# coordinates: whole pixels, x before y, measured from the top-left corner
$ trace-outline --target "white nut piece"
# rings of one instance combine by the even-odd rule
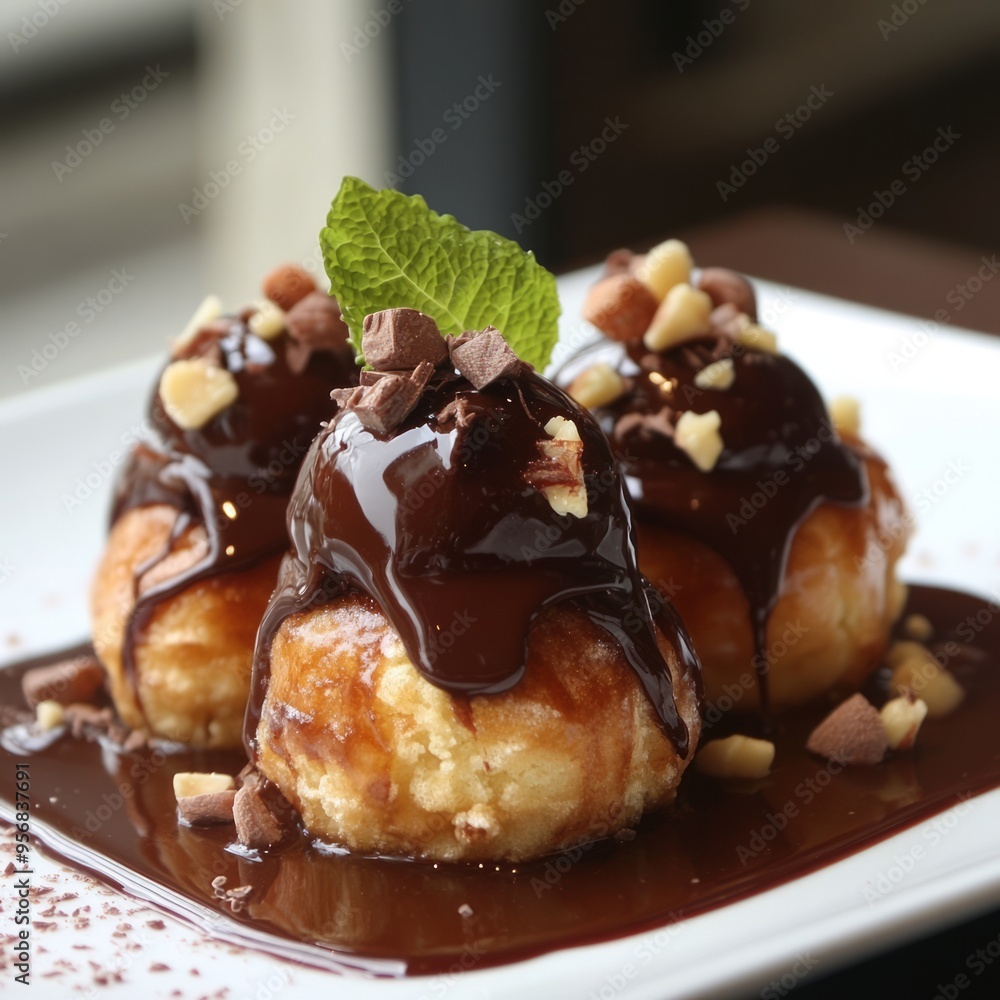
[[[683,413],[676,423],[674,435],[674,443],[689,456],[698,469],[704,472],[710,472],[715,466],[724,447],[724,443],[720,431],[721,417],[718,411],[711,410],[703,414],[687,411]]]
[[[903,628],[905,632],[910,638],[919,642],[925,642],[931,639],[934,633],[934,627],[930,620],[925,616],[921,614],[910,614],[905,620],[903,624]]]
[[[612,366],[606,363],[598,363],[581,372],[571,383],[566,390],[571,397],[583,407],[591,409],[609,404],[620,397],[625,391],[625,382]]]
[[[776,335],[771,331],[767,330],[755,323],[750,322],[744,325],[737,334],[736,341],[745,347],[773,354],[779,353]]]
[[[710,332],[709,318],[713,308],[712,300],[706,293],[695,289],[688,283],[682,283],[674,286],[669,290],[657,310],[643,340],[646,347],[654,351],[664,350]]]
[[[942,667],[927,648],[916,642],[901,641],[894,643],[888,654],[887,661],[892,670],[891,687],[901,695],[911,692],[926,703],[928,717],[935,718],[945,716],[955,710],[965,697],[965,691],[950,673]]]
[[[542,486],[540,490],[556,513],[571,515],[578,518],[584,518],[588,512],[588,502],[581,460],[583,443],[575,422],[559,415],[550,419],[545,426],[545,431],[552,440],[539,442],[538,446],[542,455],[565,467],[568,478],[575,480],[575,485],[565,484]]]
[[[829,407],[830,416],[834,426],[838,433],[856,437],[860,435],[861,428],[860,405],[859,401],[854,397],[846,395],[841,395],[830,400]]]
[[[880,714],[887,736],[889,749],[904,751],[912,749],[921,725],[928,712],[928,705],[921,699],[915,697],[911,692],[888,701],[881,710]]]
[[[286,313],[271,300],[262,300],[256,304],[257,311],[248,319],[248,327],[251,332],[262,339],[269,340],[279,335],[286,328]]]
[[[235,780],[231,775],[215,772],[178,772],[173,777],[173,789],[176,799],[187,798],[193,796],[226,791],[235,788]]]
[[[698,389],[723,391],[728,390],[732,385],[735,379],[735,370],[732,358],[721,358],[705,367],[695,375],[694,384]]]
[[[174,340],[172,344],[172,353],[175,357],[179,354],[194,340],[201,328],[219,318],[222,314],[222,301],[217,295],[208,295],[197,308],[183,331]]]
[[[159,395],[167,414],[173,422],[183,429],[190,430],[204,426],[211,419],[238,399],[239,392],[235,377],[228,371],[202,358],[175,361],[166,367],[161,377],[159,388]]]
[[[693,265],[691,254],[686,244],[679,240],[669,239],[659,244],[649,251],[635,269],[635,276],[651,290],[658,300],[662,301],[672,288],[683,283],[690,283],[691,272]]]
[[[36,723],[43,732],[51,731],[64,723],[64,707],[60,702],[53,700],[43,700],[36,705]]]
[[[775,756],[775,746],[772,742],[737,734],[723,739],[715,740],[703,745],[695,759],[695,767],[700,772],[714,778],[737,778],[758,779],[766,777],[769,773]]]

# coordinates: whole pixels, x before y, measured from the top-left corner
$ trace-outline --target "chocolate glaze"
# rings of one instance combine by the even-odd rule
[[[444,974],[475,956],[476,969],[657,928],[798,878],[1000,784],[1000,747],[995,733],[1000,704],[1000,621],[994,616],[982,627],[984,600],[950,591],[913,587],[908,608],[932,619],[944,656],[969,695],[953,715],[924,722],[914,753],[893,755],[877,767],[838,771],[803,750],[807,733],[830,707],[824,702],[783,717],[775,722],[776,762],[770,778],[731,786],[688,771],[673,807],[644,819],[632,841],[600,840],[601,832],[566,855],[521,865],[436,865],[335,853],[298,835],[286,849],[251,859],[227,848],[236,840],[232,826],[193,830],[177,824],[171,781],[176,771],[209,770],[237,773],[245,762],[242,753],[186,752],[163,756],[151,750],[125,754],[66,737],[27,755],[13,748],[14,731],[3,734],[0,765],[8,775],[17,759],[31,763],[32,835],[59,857],[227,942],[331,970],[359,969],[373,975]],[[37,662],[0,670],[0,699],[6,722],[21,701],[20,676]],[[211,881],[226,875],[228,888],[252,885],[248,907],[235,914],[212,892]],[[954,629],[967,620],[978,630],[973,648],[948,645]],[[0,782],[0,815],[12,822],[15,809],[13,781]],[[791,803],[784,828],[777,832],[771,818]],[[725,734],[727,721],[713,727],[713,736]],[[866,884],[855,885],[860,905]],[[876,687],[867,693],[881,705]]]
[[[769,616],[778,598],[791,542],[798,524],[821,502],[862,505],[868,501],[868,483],[860,448],[839,439],[819,393],[807,375],[788,357],[743,348],[726,337],[705,337],[664,352],[650,353],[641,345],[630,345],[620,368],[629,388],[625,395],[597,412],[623,471],[639,517],[694,536],[728,560],[748,596],[756,655],[754,659],[762,700],[766,706],[766,632]],[[724,449],[713,471],[703,474],[671,438],[674,420],[687,410],[701,414],[715,409],[720,415]],[[736,378],[728,390],[701,390],[693,382],[698,371],[723,356],[732,359]],[[751,496],[770,493],[763,506],[751,505]]]
[[[244,739],[251,754],[269,675],[269,650],[274,634],[288,616],[354,587],[376,600],[399,635],[412,663],[429,681],[453,693],[468,696],[506,691],[523,676],[529,625],[544,608],[569,599],[616,638],[649,697],[664,730],[683,756],[687,754],[688,732],[674,705],[669,669],[657,645],[653,617],[676,650],[684,670],[697,678],[700,666],[671,607],[653,595],[637,569],[631,517],[607,441],[594,419],[549,382],[529,370],[478,389],[447,368],[434,377],[407,418],[391,436],[375,436],[349,407],[315,440],[288,509],[292,551],[283,562],[277,587],[259,633]],[[573,418],[581,435],[589,511],[583,519],[554,513],[545,496],[525,480],[525,471],[539,460],[538,441],[550,440],[543,427],[554,416]],[[459,611],[473,624],[462,634],[448,631],[449,644],[440,637]],[[463,416],[437,416],[458,399]]]
[[[247,569],[286,549],[285,510],[302,460],[322,421],[330,418],[336,407],[330,402],[330,390],[357,383],[358,373],[350,347],[313,352],[303,373],[294,374],[285,355],[293,344],[287,332],[267,341],[250,332],[246,323],[253,310],[229,317],[207,326],[182,356],[212,358],[234,375],[239,391],[239,399],[199,429],[185,430],[169,419],[156,390],[148,410],[154,440],[137,447],[117,484],[111,523],[136,506],[159,503],[176,507],[179,513],[166,548],[135,572],[136,600],[124,641],[123,656],[126,671],[134,677],[134,645],[158,605],[199,580]],[[206,554],[187,569],[139,593],[139,579],[170,553],[173,543],[191,527],[200,527],[206,532]]]

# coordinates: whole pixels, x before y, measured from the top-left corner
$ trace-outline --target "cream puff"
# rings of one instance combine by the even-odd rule
[[[309,834],[357,851],[445,860],[526,860],[635,824],[643,812],[671,801],[700,731],[697,659],[669,603],[650,589],[637,568],[631,518],[609,444],[591,415],[514,356],[495,329],[443,339],[432,319],[411,309],[392,309],[366,317],[362,348],[369,365],[359,389],[337,393],[342,407],[312,445],[288,509],[292,547],[260,629],[247,727],[247,744],[257,768],[296,807]]]
[[[308,274],[295,267],[282,267],[264,281],[265,300],[234,315],[222,316],[218,302],[208,299],[174,345],[149,407],[153,436],[136,447],[117,485],[109,538],[94,581],[91,603],[94,649],[106,669],[115,705],[123,721],[155,736],[199,747],[240,746],[256,631],[274,585],[281,556],[288,546],[284,512],[303,457],[331,408],[330,391],[357,383],[357,370],[335,299],[318,291]]]
[[[643,257],[620,251],[610,256],[606,274],[591,290],[583,315],[616,343],[600,345],[564,376],[570,395],[594,410],[608,436],[635,503],[641,570],[675,602],[703,663],[707,703],[725,710],[787,709],[836,688],[856,689],[880,661],[906,594],[894,571],[906,541],[903,505],[885,462],[860,439],[854,419],[833,419],[814,384],[796,363],[778,351],[775,336],[757,324],[754,290],[745,277],[717,267],[695,272],[686,246],[670,240]]]

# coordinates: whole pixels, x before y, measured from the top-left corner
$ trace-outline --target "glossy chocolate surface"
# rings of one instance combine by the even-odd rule
[[[314,351],[304,371],[296,375],[285,356],[292,345],[287,332],[267,341],[248,331],[245,314],[211,323],[184,353],[183,357],[209,357],[233,374],[240,393],[237,400],[199,429],[185,430],[172,421],[155,391],[148,412],[155,438],[137,447],[117,484],[112,521],[131,508],[154,503],[169,504],[180,511],[170,542],[192,526],[203,527],[207,538],[207,553],[195,565],[143,591],[136,601],[123,652],[127,670],[134,671],[133,646],[157,605],[195,582],[223,573],[244,570],[288,548],[284,514],[302,459],[321,424],[335,413],[330,390],[356,384],[359,373],[346,340],[343,349]],[[136,581],[170,552],[170,546],[136,572]]]
[[[280,850],[253,859],[227,848],[236,840],[232,826],[196,830],[177,825],[172,773],[191,770],[240,771],[242,753],[123,753],[65,736],[40,751],[17,750],[15,730],[5,731],[0,760],[9,775],[18,759],[30,762],[33,834],[54,854],[222,939],[330,970],[361,969],[374,975],[444,974],[474,955],[476,969],[657,928],[760,892],[824,866],[1000,784],[1000,745],[995,730],[1000,701],[1000,623],[995,616],[979,617],[987,602],[965,594],[914,586],[907,613],[922,612],[937,625],[935,638],[948,667],[969,693],[950,717],[926,720],[913,753],[892,755],[875,768],[835,768],[803,750],[807,734],[829,707],[824,703],[781,718],[775,722],[776,760],[772,776],[759,782],[728,784],[688,771],[673,807],[643,819],[632,841],[588,841],[565,854],[524,865],[442,865],[335,853],[300,836]],[[223,874],[229,888],[252,886],[247,907],[236,914],[214,894],[211,882]],[[0,703],[9,710],[21,704],[21,665],[0,671]],[[13,782],[0,783],[0,815],[13,817]],[[979,629],[972,648],[959,646],[953,631],[967,621],[962,634]],[[783,810],[788,822],[778,831],[772,818]],[[711,737],[726,734],[725,719],[710,730]],[[861,904],[866,885],[855,886]],[[871,698],[881,704],[874,681]]]
[[[624,472],[639,517],[693,536],[720,553],[732,566],[749,599],[762,699],[766,705],[766,673],[763,668],[767,622],[780,591],[791,540],[798,525],[817,505],[826,502],[860,506],[868,501],[868,484],[861,451],[841,440],[830,421],[824,401],[807,375],[788,357],[745,348],[725,337],[705,337],[661,353],[649,353],[640,345],[631,346],[620,368],[629,388],[623,397],[597,412]],[[718,411],[724,448],[714,469],[702,473],[673,441],[673,422],[684,410],[699,413]],[[697,373],[719,358],[731,358],[735,377],[730,389],[701,389],[694,384]]]
[[[654,618],[676,650],[684,669],[698,677],[698,664],[672,608],[651,591],[637,569],[630,513],[607,440],[594,420],[548,381],[529,371],[500,379],[479,390],[449,369],[438,371],[407,418],[388,436],[368,431],[349,407],[315,441],[288,510],[292,551],[282,565],[278,586],[260,629],[246,739],[250,752],[267,684],[270,641],[286,617],[353,587],[375,598],[400,637],[411,661],[430,682],[464,696],[509,690],[523,674],[529,626],[544,608],[570,599],[615,637],[653,704],[665,731],[683,754],[689,737],[674,703],[669,670],[657,645]],[[543,493],[528,483],[525,473],[540,461],[539,443],[550,440],[544,425],[554,416],[573,418],[583,442],[582,458],[589,508],[584,518],[555,513]],[[448,629],[457,612],[471,625],[463,630]]]

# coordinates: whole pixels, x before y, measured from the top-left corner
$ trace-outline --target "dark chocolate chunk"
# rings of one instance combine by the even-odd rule
[[[271,847],[279,843],[282,838],[284,830],[280,818],[271,810],[263,794],[263,780],[257,775],[252,775],[235,794],[233,815],[239,841],[243,845],[252,849],[259,849]]]
[[[436,323],[432,318],[414,309],[397,308],[380,311],[366,316],[363,327],[362,350],[367,364],[380,371],[399,371],[413,369],[425,360],[435,366],[446,360],[448,352],[446,344]]]
[[[481,389],[500,378],[512,375],[519,370],[521,363],[517,356],[496,329],[491,326],[466,341],[459,337],[449,345],[452,362],[461,374],[477,389]]]
[[[236,792],[233,789],[182,797],[177,800],[177,809],[179,816],[191,826],[204,826],[234,823],[234,803]]]
[[[99,662],[94,657],[84,656],[75,659],[27,671],[22,678],[22,691],[29,706],[33,708],[41,701],[52,700],[64,705],[92,701],[103,685],[105,673]]]

